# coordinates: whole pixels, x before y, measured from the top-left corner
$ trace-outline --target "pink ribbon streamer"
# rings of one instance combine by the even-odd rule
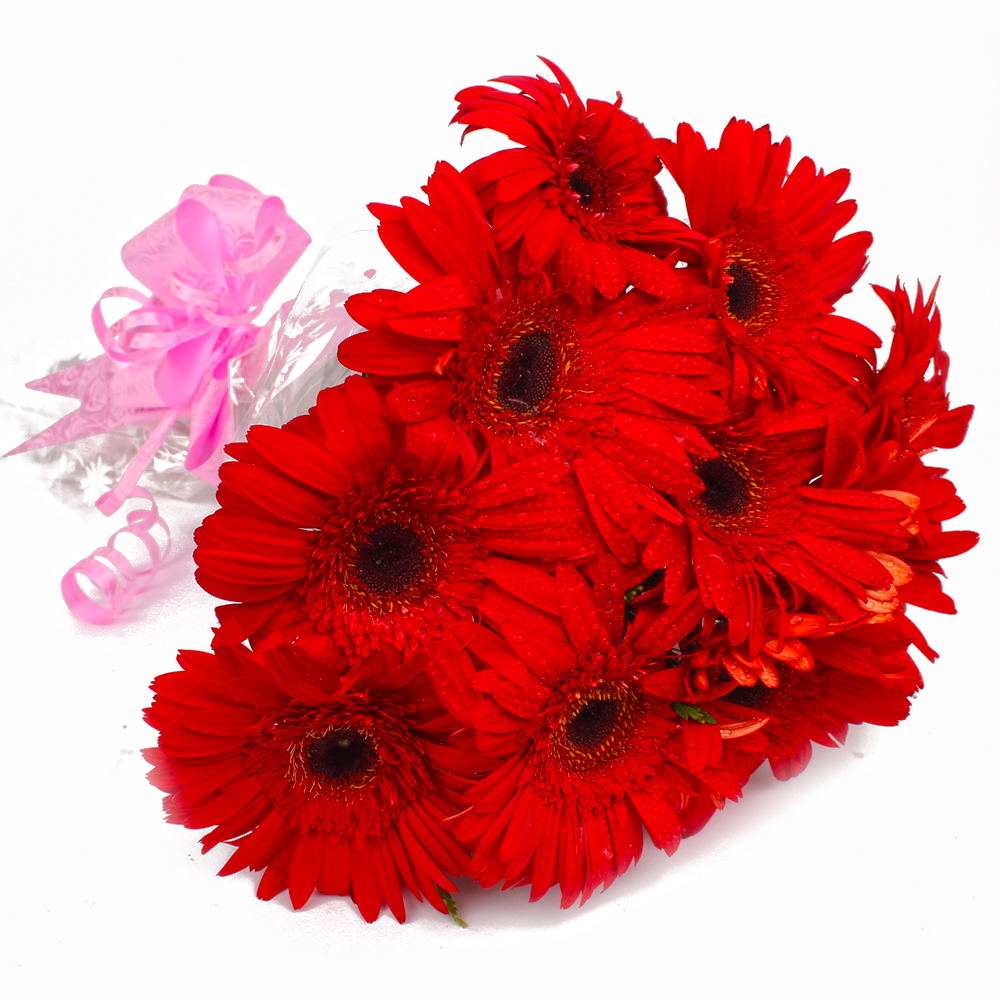
[[[135,488],[130,496],[150,500],[150,509],[131,510],[126,517],[127,525],[113,533],[105,546],[101,546],[66,572],[61,581],[61,591],[65,602],[74,615],[85,622],[102,625],[111,623],[141,590],[148,586],[156,574],[161,563],[170,552],[170,532],[149,492],[141,488]],[[143,570],[136,569],[126,555],[115,547],[118,536],[130,533],[142,542],[150,560],[150,566]],[[79,575],[85,577],[103,598],[103,603],[85,593],[78,579]],[[164,532],[165,540],[162,548],[150,531],[157,525]]]
[[[115,487],[99,498],[97,508],[110,516],[131,496],[151,496],[136,485],[177,419],[191,417],[185,468],[216,485],[223,446],[232,436],[233,424],[229,387],[231,361],[248,355],[267,328],[255,324],[267,300],[312,240],[287,213],[283,202],[230,175],[215,175],[207,185],[189,185],[176,206],[124,245],[121,258],[130,272],[150,290],[149,294],[121,286],[104,291],[92,310],[92,327],[105,352],[95,359],[28,383],[28,387],[80,399],[80,407],[16,448],[8,455],[83,438],[129,423],[156,421],[156,426]],[[108,623],[155,570],[164,554],[157,552],[152,569],[136,575],[110,541],[63,577],[63,594],[73,613],[87,621]],[[101,310],[104,300],[115,297],[127,298],[139,306],[109,326]],[[107,609],[87,599],[76,581],[77,572],[86,575],[110,602]],[[149,543],[144,520],[131,512],[126,529]],[[115,584],[108,568],[95,559],[104,559],[124,574]],[[153,503],[150,525],[162,522]]]

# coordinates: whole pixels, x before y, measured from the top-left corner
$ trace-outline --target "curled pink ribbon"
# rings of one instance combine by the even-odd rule
[[[253,348],[269,327],[255,325],[265,303],[310,243],[310,236],[287,213],[283,202],[230,175],[216,175],[206,184],[186,187],[178,205],[125,244],[121,257],[128,271],[150,290],[148,294],[122,286],[106,290],[92,310],[93,329],[105,352],[92,360],[28,383],[30,388],[80,399],[80,407],[11,451],[9,455],[87,437],[125,424],[157,421],[154,429],[128,466],[117,485],[98,499],[97,506],[106,516],[115,513],[129,496],[150,496],[136,485],[177,419],[191,418],[185,467],[209,482],[217,485],[223,445],[232,437],[233,422],[229,388],[231,362],[254,357]],[[104,300],[117,297],[131,300],[139,306],[109,326],[101,310]],[[244,367],[243,378],[252,383],[256,375]],[[66,600],[75,612],[79,602]]]
[[[61,590],[65,603],[78,618],[92,624],[109,624],[129,604],[133,597],[150,583],[170,548],[170,532],[150,494],[144,489],[136,487],[131,496],[150,500],[150,509],[131,510],[126,517],[127,525],[113,533],[105,546],[100,547],[68,570],[61,580]],[[150,560],[149,568],[138,570],[125,554],[115,547],[118,536],[130,534],[142,541]],[[103,598],[105,604],[85,593],[79,581],[78,576],[86,578]],[[157,525],[166,538],[162,546],[150,532]]]

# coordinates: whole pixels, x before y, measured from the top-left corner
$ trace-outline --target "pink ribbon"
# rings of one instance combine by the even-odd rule
[[[78,618],[89,623],[102,625],[111,623],[137,594],[151,582],[163,560],[170,552],[170,532],[150,494],[144,489],[136,488],[131,496],[150,500],[150,509],[131,510],[126,517],[127,525],[113,533],[105,546],[100,547],[68,570],[61,580],[61,590],[65,603]],[[138,570],[125,555],[115,547],[118,536],[130,533],[142,542],[150,560],[149,568]],[[86,578],[103,598],[102,602],[86,594],[79,583],[78,576]],[[162,546],[151,533],[151,529],[158,526],[163,532],[166,540]]]
[[[114,488],[98,499],[97,506],[106,516],[115,513],[130,496],[152,497],[136,485],[177,419],[190,416],[189,444],[184,467],[215,485],[223,447],[232,435],[233,425],[229,392],[230,362],[251,351],[265,328],[255,324],[266,302],[311,241],[309,235],[287,214],[283,202],[230,175],[215,175],[207,185],[189,185],[175,207],[128,242],[122,249],[123,264],[150,292],[120,287],[105,290],[92,309],[92,325],[104,352],[100,357],[27,384],[29,388],[79,398],[80,407],[7,454],[75,440],[131,423],[156,421],[155,427]],[[73,568],[63,579],[63,594],[72,610],[86,621],[110,621],[141,584],[142,574],[129,576],[106,546]],[[109,600],[109,608],[96,612],[80,590],[75,573],[87,575]],[[104,300],[117,297],[131,300],[139,306],[109,326],[102,312]],[[95,558],[105,558],[131,581],[114,587]],[[136,520],[130,512],[128,530],[143,536],[145,521]],[[166,530],[153,505],[150,524],[158,523]],[[163,555],[158,554],[148,573],[153,573]]]
[[[127,269],[150,290],[150,294],[123,287],[107,289],[92,309],[92,325],[104,352],[103,356],[27,384],[31,388],[79,398],[82,406],[7,454],[74,440],[129,423],[157,420],[157,426],[115,487],[99,499],[98,508],[110,515],[128,498],[176,419],[192,418],[185,467],[215,484],[222,447],[232,430],[228,385],[230,361],[251,350],[264,328],[254,324],[266,301],[310,243],[310,236],[288,215],[280,198],[266,196],[239,178],[217,174],[205,185],[193,185],[184,190],[178,205],[125,244],[121,255]],[[101,311],[105,299],[128,298],[140,306],[109,326]]]

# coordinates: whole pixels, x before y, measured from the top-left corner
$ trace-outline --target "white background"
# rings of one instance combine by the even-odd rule
[[[447,127],[456,90],[499,74],[541,72],[537,52],[559,61],[586,97],[625,96],[625,108],[662,136],[687,119],[713,143],[731,114],[768,124],[827,170],[849,165],[860,209],[853,226],[876,234],[867,277],[839,308],[888,335],[887,315],[865,283],[933,282],[938,275],[953,402],[978,404],[969,439],[958,453],[942,455],[971,510],[952,525],[986,532],[980,547],[953,563],[948,589],[961,607],[957,619],[916,613],[942,658],[925,669],[927,684],[901,728],[853,730],[845,749],[817,750],[808,772],[786,785],[758,772],[744,796],[669,859],[649,846],[638,868],[580,910],[560,912],[555,894],[529,907],[525,890],[460,893],[467,931],[416,902],[404,927],[387,914],[368,927],[349,902],[320,896],[297,914],[283,898],[259,903],[250,874],[215,879],[228,848],[201,857],[195,832],[166,825],[138,752],[155,738],[140,720],[150,678],[171,668],[176,647],[207,647],[214,601],[195,588],[186,551],[117,626],[105,630],[76,623],[58,598],[58,576],[119,524],[60,505],[24,455],[0,464],[3,543],[2,767],[3,969],[7,997],[154,997],[483,995],[776,997],[988,996],[996,958],[996,683],[994,559],[998,268],[996,7],[969,3],[641,3],[533,2],[368,4],[133,0],[127,3],[22,3],[5,11],[0,38],[0,272],[2,451],[18,443],[18,415],[40,401],[21,386],[59,357],[97,353],[88,311],[105,287],[132,283],[118,259],[120,245],[172,205],[184,185],[229,171],[282,198],[320,246],[331,232],[367,224],[363,204],[416,193],[438,157],[463,165],[502,143],[480,133],[459,148],[459,130]],[[174,504],[166,512],[179,539],[203,518],[209,506]],[[282,289],[293,296],[311,252]]]

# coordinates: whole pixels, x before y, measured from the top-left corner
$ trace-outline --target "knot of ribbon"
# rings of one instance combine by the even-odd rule
[[[107,515],[117,510],[128,497],[177,418],[190,413],[191,429],[185,467],[194,471],[212,462],[230,431],[228,390],[229,362],[251,348],[263,328],[254,324],[275,284],[275,264],[283,276],[308,244],[308,237],[288,216],[280,199],[262,197],[258,191],[223,186],[234,178],[212,178],[207,191],[188,189],[174,210],[127,244],[122,252],[126,264],[154,293],[152,297],[128,288],[109,289],[98,300],[92,311],[93,328],[106,354],[119,372],[133,375],[119,380],[141,390],[130,402],[134,409],[163,410],[157,425],[116,486],[97,501],[98,508]],[[103,317],[102,303],[113,296],[131,299],[141,306],[109,326]],[[176,239],[161,243],[164,228],[172,236],[164,220],[171,220]],[[228,194],[221,203],[205,197],[222,189]],[[238,227],[232,224],[233,207],[243,216]],[[139,398],[151,388],[154,398]],[[254,209],[253,228],[246,227]]]

